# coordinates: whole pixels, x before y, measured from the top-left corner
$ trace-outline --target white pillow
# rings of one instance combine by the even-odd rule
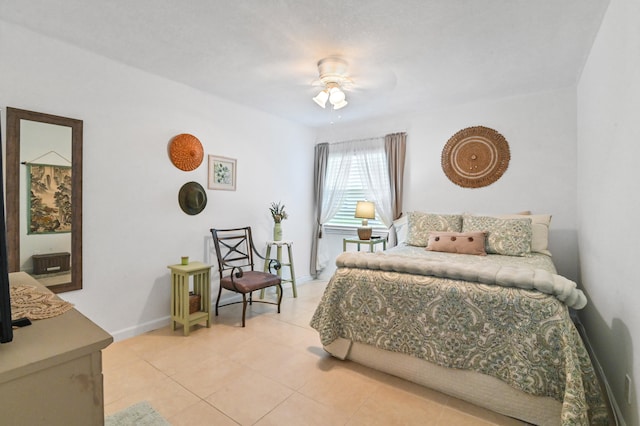
[[[393,221],[393,225],[396,231],[397,245],[406,242],[407,237],[408,233],[408,215],[404,215],[399,218]]]

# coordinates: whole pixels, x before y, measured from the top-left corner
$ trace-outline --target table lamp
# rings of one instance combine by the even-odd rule
[[[361,240],[370,240],[372,233],[372,228],[368,226],[368,219],[375,219],[375,207],[373,202],[367,201],[358,201],[356,207],[355,218],[362,218],[362,226],[358,228],[358,238]]]

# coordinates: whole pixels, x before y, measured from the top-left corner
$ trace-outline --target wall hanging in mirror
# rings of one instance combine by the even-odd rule
[[[27,234],[63,233],[72,231],[72,205],[71,201],[72,189],[72,166],[66,166],[32,163],[26,163],[27,167]]]
[[[181,187],[178,197],[179,205],[184,212],[190,215],[196,215],[204,209],[207,203],[207,197],[204,188],[196,182],[188,182]]]
[[[449,179],[457,185],[467,188],[477,188],[487,186],[498,180],[507,169],[510,159],[510,150],[505,137],[493,129],[481,126],[476,126],[463,129],[458,132],[449,139],[442,151],[441,163],[443,170]]]
[[[186,171],[191,171],[196,169],[202,162],[204,155],[203,147],[199,139],[192,135],[184,133],[174,137],[170,143],[169,149],[169,153],[172,163],[181,170]]]

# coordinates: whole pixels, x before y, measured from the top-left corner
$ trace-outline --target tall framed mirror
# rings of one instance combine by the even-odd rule
[[[24,271],[33,275],[36,279],[55,293],[82,289],[82,166],[83,121],[75,119],[7,107],[6,180],[6,200],[8,263],[10,272]]]

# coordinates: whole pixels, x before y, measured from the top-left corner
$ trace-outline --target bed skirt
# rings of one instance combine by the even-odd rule
[[[550,397],[533,396],[520,391],[493,377],[468,370],[446,368],[409,355],[383,350],[366,344],[354,342],[343,338],[339,338],[323,348],[338,359],[346,359],[441,392],[495,412],[537,425],[560,425],[562,404]]]

